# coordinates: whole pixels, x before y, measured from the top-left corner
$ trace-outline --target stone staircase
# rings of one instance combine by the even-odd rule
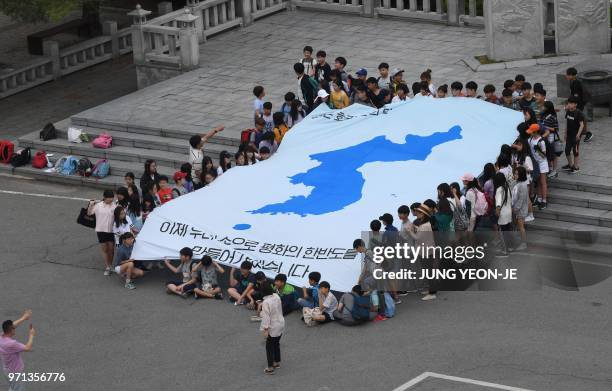
[[[15,168],[9,165],[0,164],[0,170],[8,173],[54,182],[86,186],[104,189],[123,186],[125,173],[133,172],[138,181],[144,169],[145,160],[153,159],[157,162],[158,172],[171,178],[174,172],[178,170],[182,164],[188,161],[189,137],[197,133],[174,129],[165,129],[127,124],[109,121],[94,120],[77,115],[54,124],[59,132],[56,139],[45,141],[39,140],[39,130],[18,138],[15,149],[30,147],[34,156],[36,151],[44,150],[49,154],[53,154],[52,162],[65,155],[71,155],[78,158],[87,157],[94,164],[101,159],[108,159],[111,167],[109,176],[103,179],[87,178],[76,175],[66,176],[33,168],[29,165]],[[70,126],[79,127],[92,138],[104,132],[113,136],[113,146],[108,149],[94,148],[91,143],[72,143],[67,140],[67,131]],[[216,162],[221,151],[235,152],[239,144],[239,139],[226,136],[216,135],[205,144],[204,153]],[[204,133],[210,129],[201,129]]]

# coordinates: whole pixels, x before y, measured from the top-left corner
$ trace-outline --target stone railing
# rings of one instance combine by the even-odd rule
[[[43,42],[43,58],[30,63],[12,72],[0,74],[0,99],[80,70],[87,67],[98,64],[127,53],[131,52],[132,48],[131,28],[117,30],[117,23],[113,21],[106,21],[103,26],[103,36],[97,37],[60,50],[58,42],[50,40]]]
[[[484,27],[484,17],[483,10],[477,8],[477,0],[469,0],[468,5],[468,13],[459,17],[462,24],[473,26]],[[464,3],[464,1],[459,1],[459,3]],[[460,4],[460,7],[464,5]],[[463,8],[460,9],[463,10]]]
[[[446,10],[443,9],[443,0],[433,0],[435,1],[425,0],[420,1],[414,0],[396,0],[394,8],[392,5],[391,0],[380,0],[380,5],[374,9],[375,15],[399,17],[411,19],[418,19],[428,21],[448,23],[448,16]]]
[[[268,15],[288,8],[288,2],[281,0],[250,0],[251,4],[251,11],[252,21]]]
[[[300,0],[291,0],[291,3],[294,7],[306,9],[330,11],[335,12],[353,13],[363,15],[372,16],[373,14],[367,10],[372,11],[372,5],[374,0]]]

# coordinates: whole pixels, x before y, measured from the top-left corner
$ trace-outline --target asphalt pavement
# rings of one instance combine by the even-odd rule
[[[350,328],[335,324],[306,328],[295,313],[287,317],[287,330],[281,339],[282,367],[274,376],[264,375],[265,349],[257,324],[249,322],[250,311],[227,302],[184,299],[164,293],[164,282],[169,276],[167,270],[156,270],[137,283],[137,290],[127,291],[116,276],[103,277],[102,262],[94,232],[75,223],[79,210],[91,197],[99,197],[98,191],[0,176],[0,288],[0,319],[16,319],[25,308],[33,309],[32,322],[38,332],[32,352],[23,354],[27,372],[64,372],[66,382],[28,384],[28,390],[252,390],[283,390],[312,391],[363,390],[392,391],[427,371],[444,376],[422,376],[400,389],[424,391],[517,389],[563,391],[612,389],[612,349],[611,318],[612,280],[575,291],[562,291],[546,287],[536,292],[442,292],[437,301],[421,302],[417,296],[406,296],[393,319]],[[18,329],[18,340],[26,340],[27,326]],[[0,389],[7,385],[0,377]]]

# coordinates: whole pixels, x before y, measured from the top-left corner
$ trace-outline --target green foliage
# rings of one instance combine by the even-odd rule
[[[80,9],[85,1],[89,0],[0,0],[0,11],[13,18],[21,21],[33,23],[43,21],[56,21],[66,16],[71,12]]]

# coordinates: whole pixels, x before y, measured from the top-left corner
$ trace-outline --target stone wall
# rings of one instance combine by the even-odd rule
[[[557,54],[574,54],[601,53],[610,51],[610,20],[609,11],[610,5],[609,0],[556,0]]]
[[[490,59],[499,61],[530,58],[544,54],[543,0],[516,0],[512,1],[502,0],[487,0],[485,4],[485,26],[487,37],[488,55]]]

